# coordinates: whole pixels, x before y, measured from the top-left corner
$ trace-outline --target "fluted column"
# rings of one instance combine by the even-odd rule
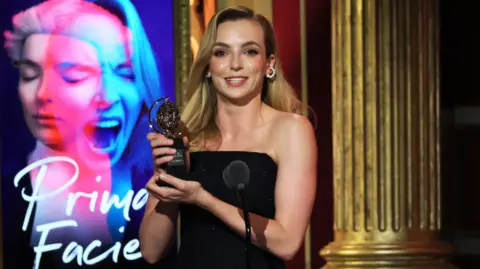
[[[334,162],[334,241],[322,250],[321,254],[327,261],[325,268],[451,268],[445,259],[450,250],[449,246],[437,240],[441,218],[439,164],[439,54],[438,42],[439,14],[439,0],[332,0],[332,7],[333,140]]]
[[[187,101],[185,85],[187,81],[190,69],[193,59],[193,53],[190,41],[190,11],[189,0],[176,0],[173,2],[174,6],[174,20],[175,24],[174,39],[175,69],[176,70],[175,77],[175,99],[177,104],[183,106]]]

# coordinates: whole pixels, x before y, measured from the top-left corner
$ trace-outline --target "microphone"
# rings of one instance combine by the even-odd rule
[[[237,191],[241,204],[243,212],[246,229],[245,244],[246,266],[247,269],[250,268],[249,255],[250,250],[251,246],[251,229],[249,216],[246,203],[246,189],[248,185],[250,177],[250,170],[247,164],[242,161],[237,160],[232,162],[224,169],[223,174],[223,178],[225,183],[228,187]]]
[[[227,186],[232,189],[237,189],[237,190],[246,188],[249,182],[250,172],[248,165],[245,162],[238,160],[232,162],[224,169],[223,176],[224,181]]]

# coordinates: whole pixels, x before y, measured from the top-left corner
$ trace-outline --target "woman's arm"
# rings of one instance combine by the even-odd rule
[[[150,263],[154,263],[161,259],[168,251],[172,245],[173,240],[175,233],[179,209],[178,203],[175,202],[161,201],[154,190],[158,188],[155,181],[158,181],[158,173],[155,173],[146,184],[146,188],[149,193],[144,215],[139,231],[140,247],[143,258]],[[154,157],[155,168],[160,171],[164,171],[159,167],[173,159],[172,155],[174,152],[170,147],[174,142],[161,134],[154,133],[150,133],[146,136],[150,143]],[[185,139],[184,143],[189,143]]]
[[[178,204],[174,203],[167,203],[159,201],[159,200],[151,195],[150,194],[146,206],[145,213],[140,228],[139,234],[141,253],[145,260],[150,263],[154,263],[160,260],[168,251],[172,245],[173,240],[175,233],[178,214]]]
[[[254,214],[250,214],[252,242],[258,246],[286,260],[292,259],[302,244],[310,218],[316,193],[317,169],[317,146],[314,131],[309,121],[302,116],[289,116],[277,126],[275,131],[282,135],[275,142],[276,157],[278,166],[277,180],[275,190],[275,199],[276,213],[274,221]],[[196,197],[196,203],[218,217],[238,233],[245,237],[245,226],[242,210],[218,199],[201,188]]]

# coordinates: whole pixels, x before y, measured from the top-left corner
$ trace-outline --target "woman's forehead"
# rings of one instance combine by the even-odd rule
[[[264,35],[263,28],[256,22],[252,20],[242,19],[243,20],[227,21],[222,23],[218,26],[217,31],[217,42],[228,43],[234,44],[241,45],[249,41],[253,41],[257,43],[262,44],[264,40]]]
[[[55,30],[48,34],[35,34],[28,38],[24,48],[23,56],[31,57],[40,59],[46,57],[54,58],[58,60],[85,61],[106,62],[123,62],[128,61],[131,57],[131,33],[116,17],[96,14],[81,14],[81,15],[67,20],[59,21]]]
[[[124,43],[120,43],[110,42],[106,44],[102,44],[98,42],[94,45],[90,42],[76,37],[56,34],[33,34],[26,40],[23,51],[23,57],[34,61],[38,63],[49,62],[73,62],[91,65],[97,65],[109,63],[117,64],[130,61],[130,55]]]
[[[28,37],[23,48],[23,58],[31,60],[40,64],[47,62],[69,61],[74,62],[81,62],[87,64],[95,64],[99,62],[98,52],[96,48],[87,42],[74,37],[52,34],[33,34]]]
[[[96,47],[103,47],[116,46],[119,44],[126,44],[130,42],[130,32],[114,15],[96,14],[84,14],[71,20],[66,20],[59,23],[57,29],[55,29],[54,34],[61,34],[77,38],[85,41]]]

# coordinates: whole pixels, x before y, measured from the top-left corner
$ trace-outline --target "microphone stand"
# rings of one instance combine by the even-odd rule
[[[245,184],[239,184],[238,187],[238,192],[240,199],[241,204],[243,211],[244,219],[246,228],[245,245],[245,247],[246,269],[250,269],[250,258],[249,260],[251,245],[251,229],[250,220],[246,204]]]

